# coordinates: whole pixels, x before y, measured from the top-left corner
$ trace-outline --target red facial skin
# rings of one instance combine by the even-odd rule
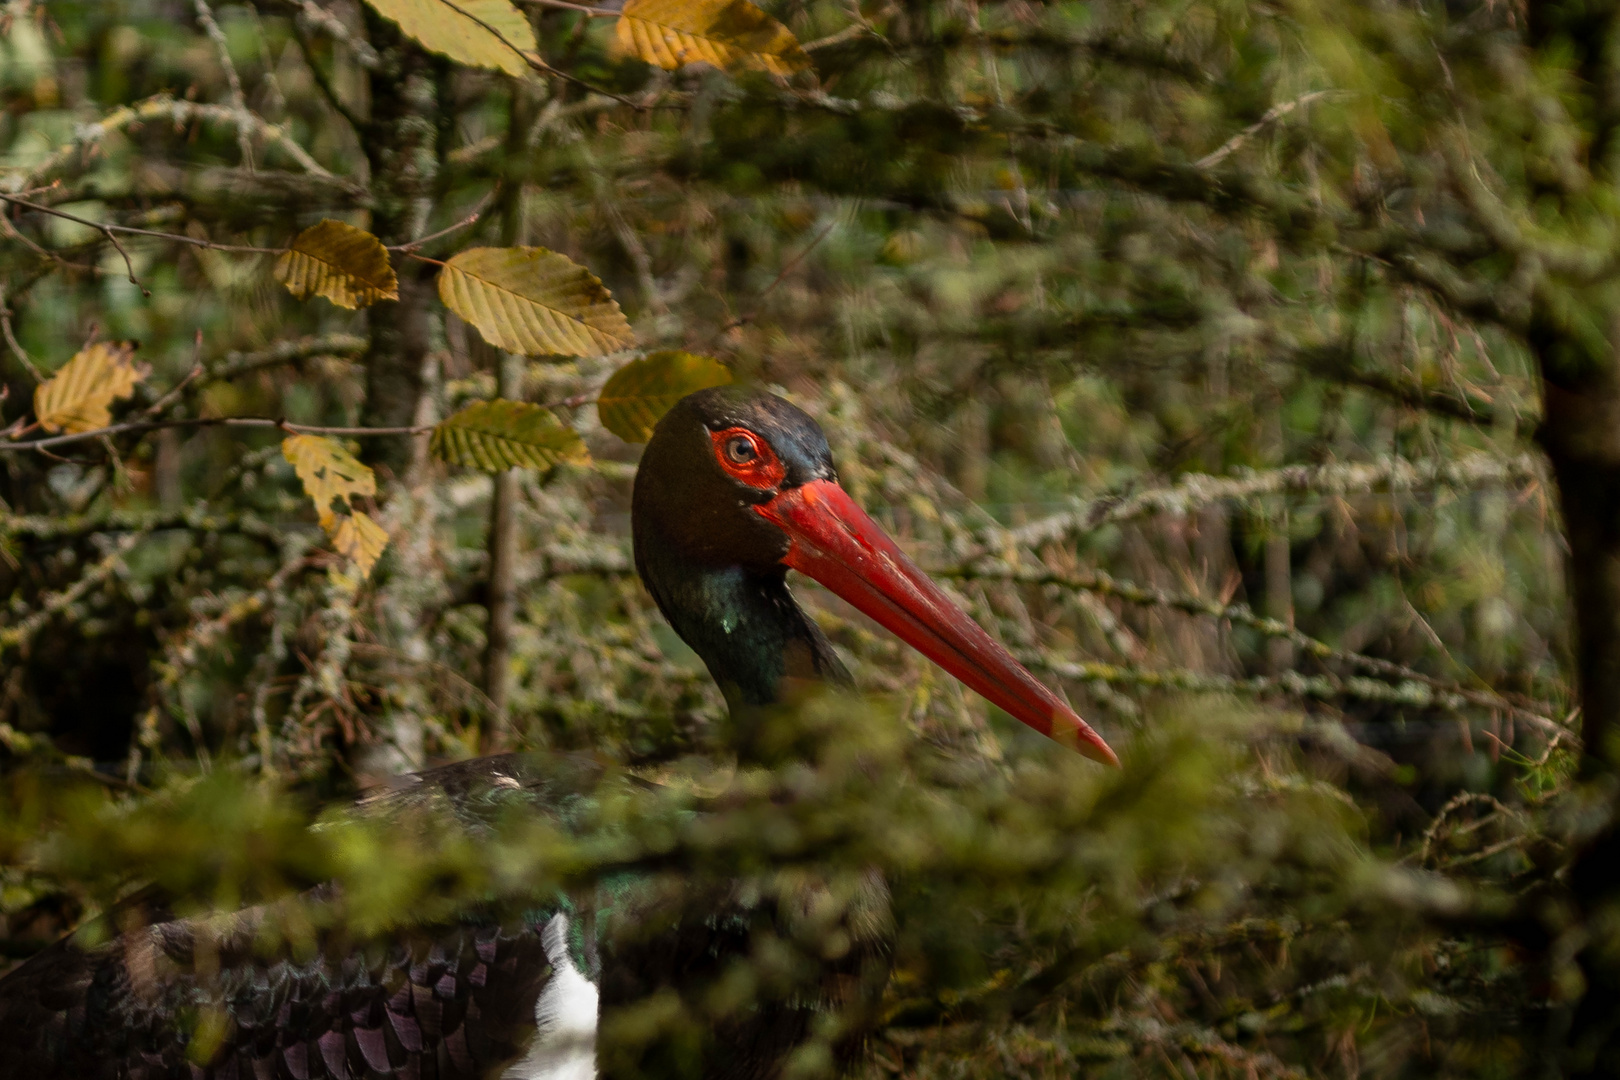
[[[716,459],[727,474],[747,485],[762,490],[772,490],[779,486],[785,477],[785,470],[768,442],[750,430],[740,427],[734,427],[710,433]],[[744,449],[753,456],[745,460],[739,460],[739,451]]]
[[[1099,735],[982,629],[919,569],[835,481],[816,480],[784,491],[752,509],[789,536],[790,548],[782,563],[821,583],[945,669],[954,677],[1030,727],[1092,759],[1117,767],[1118,758]],[[761,491],[775,491],[784,479],[785,470],[765,439],[741,427],[711,433],[717,461],[730,476]]]

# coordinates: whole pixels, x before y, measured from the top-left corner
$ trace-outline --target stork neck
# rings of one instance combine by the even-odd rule
[[[854,682],[823,633],[799,606],[785,583],[785,569],[751,572],[742,568],[693,565],[670,566],[668,558],[645,551],[640,568],[646,584],[674,629],[701,657],[726,698],[735,723],[742,727],[748,719],[791,696],[793,684],[824,682],[848,686]]]

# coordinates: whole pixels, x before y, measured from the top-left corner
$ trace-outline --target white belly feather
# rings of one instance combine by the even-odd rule
[[[598,989],[574,965],[568,949],[569,919],[560,913],[551,918],[542,930],[542,943],[554,971],[536,1002],[536,1034],[525,1057],[508,1068],[502,1080],[595,1080],[595,1045],[599,1006]]]

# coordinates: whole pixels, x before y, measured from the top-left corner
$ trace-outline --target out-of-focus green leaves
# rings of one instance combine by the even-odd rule
[[[733,379],[728,368],[712,358],[674,350],[657,352],[626,365],[613,374],[597,396],[597,404],[602,425],[627,442],[646,442],[660,418],[680,399],[698,390],[730,383]]]

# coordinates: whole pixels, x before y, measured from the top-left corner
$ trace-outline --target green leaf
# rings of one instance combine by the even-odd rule
[[[724,70],[739,66],[760,68],[783,77],[810,66],[812,62],[790,30],[747,0],[627,0],[617,21],[614,48],[618,54],[632,56],[670,71],[689,63],[704,62]]]
[[[340,307],[352,309],[368,306],[377,300],[398,300],[397,279],[385,247],[378,238],[366,231],[339,221],[324,219],[298,235],[287,251],[278,256],[274,269],[274,277],[299,299],[319,294]]]
[[[732,382],[730,370],[714,358],[673,350],[654,353],[620,368],[605,384],[597,400],[600,420],[604,427],[628,442],[645,442],[660,418],[680,399],[695,391]]]
[[[520,78],[531,70],[523,55],[537,55],[537,43],[529,20],[508,0],[454,0],[453,6],[443,0],[366,0],[377,12],[398,24],[403,32],[425,48],[466,65],[498,70]]]
[[[494,472],[514,467],[548,468],[561,462],[589,460],[582,440],[575,431],[561,423],[548,409],[534,404],[504,399],[475,403],[438,424],[433,431],[429,449],[441,460]]]
[[[564,256],[541,247],[473,248],[451,258],[439,276],[439,293],[446,306],[479,330],[486,340],[499,348],[526,355],[594,356],[633,347],[635,338],[623,314],[609,292],[593,274]]]

